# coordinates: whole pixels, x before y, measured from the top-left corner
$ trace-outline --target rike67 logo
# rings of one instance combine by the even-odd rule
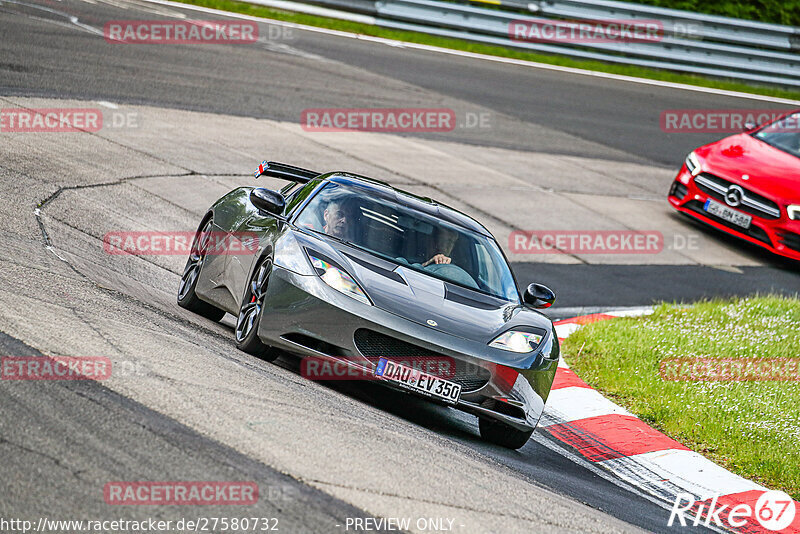
[[[792,525],[796,515],[796,503],[787,493],[772,490],[763,492],[753,505],[740,499],[736,500],[717,495],[709,501],[696,501],[694,496],[688,493],[681,493],[677,495],[671,511],[667,526],[672,527],[676,521],[682,526],[713,526],[745,532],[768,531],[783,531]],[[792,533],[799,530],[790,529]]]

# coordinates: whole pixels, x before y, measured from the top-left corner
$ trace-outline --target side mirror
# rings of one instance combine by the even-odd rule
[[[532,283],[526,289],[523,295],[523,301],[535,308],[540,309],[549,308],[555,302],[556,296],[552,290],[542,284]]]
[[[275,215],[282,215],[285,207],[285,200],[282,194],[276,191],[264,188],[254,188],[250,194],[250,200],[255,207],[262,211]]]
[[[743,127],[743,131],[747,132],[757,128],[758,124],[757,123],[752,121],[748,121],[747,123],[746,121]]]

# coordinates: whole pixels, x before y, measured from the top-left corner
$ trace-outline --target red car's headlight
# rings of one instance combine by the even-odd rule
[[[699,159],[693,150],[688,155],[685,161],[687,168],[693,177],[703,172],[702,165]]]

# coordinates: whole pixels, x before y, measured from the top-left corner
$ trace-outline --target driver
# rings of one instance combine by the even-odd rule
[[[424,267],[433,264],[451,264],[451,255],[458,238],[457,232],[441,226],[436,228],[432,249],[434,255],[428,260],[421,265]]]
[[[352,215],[354,211],[353,198],[338,198],[330,201],[323,213],[324,226],[323,230],[326,234],[343,239],[347,239],[350,227],[354,222]]]

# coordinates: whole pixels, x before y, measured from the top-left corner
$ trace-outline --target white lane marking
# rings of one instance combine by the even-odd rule
[[[743,274],[742,270],[735,266],[719,265],[708,265],[708,267],[727,272],[735,274]]]
[[[545,408],[543,418],[540,422],[540,426],[544,426],[575,421],[592,417],[615,414],[630,416],[634,415],[624,408],[615,404],[607,399],[594,389],[581,387],[568,387],[551,390]]]
[[[641,307],[643,308],[638,308],[623,310],[610,311],[602,312],[606,315],[610,315],[616,317],[636,317],[640,316],[649,315],[654,312],[654,307]]]
[[[235,13],[163,0],[140,0],[145,2],[235,18],[283,26],[302,30],[384,44],[389,46],[409,48],[457,56],[554,71],[639,84],[697,92],[766,102],[793,105],[800,105],[800,100],[797,100],[718,89],[690,85],[587,70],[577,68],[552,65],[517,59],[494,56],[384,38],[287,22]]]
[[[273,52],[286,54],[322,62],[330,63],[331,60],[315,54],[303,51],[282,43],[278,43],[263,36],[256,41],[264,49]]]
[[[568,321],[587,315],[600,314],[610,315],[616,312],[620,312],[641,313],[643,314],[652,312],[653,307],[649,306],[619,307],[566,307],[552,308],[548,310],[554,313]]]
[[[556,333],[559,338],[566,338],[580,328],[582,325],[575,323],[565,323],[561,324],[555,324]]]
[[[141,2],[137,2],[133,0],[99,0],[100,2],[126,10],[132,7],[140,11],[157,14],[157,15],[168,16],[180,19],[186,19],[186,15],[181,12],[165,9],[155,6],[148,5]],[[94,3],[94,0],[81,0],[84,1],[88,1]]]
[[[105,101],[96,101],[97,104],[111,109],[117,109],[120,107],[116,104],[111,102]]]
[[[372,16],[350,13],[343,11],[290,1],[282,0],[246,0],[248,3],[296,12],[300,12],[317,16],[333,18],[371,25],[376,24],[376,19]]]
[[[631,483],[638,486],[656,485],[665,480],[693,494],[701,500],[709,499],[716,495],[728,495],[752,490],[767,491],[765,487],[730,472],[694,451],[671,449],[640,454],[599,462],[614,472],[618,472]]]

